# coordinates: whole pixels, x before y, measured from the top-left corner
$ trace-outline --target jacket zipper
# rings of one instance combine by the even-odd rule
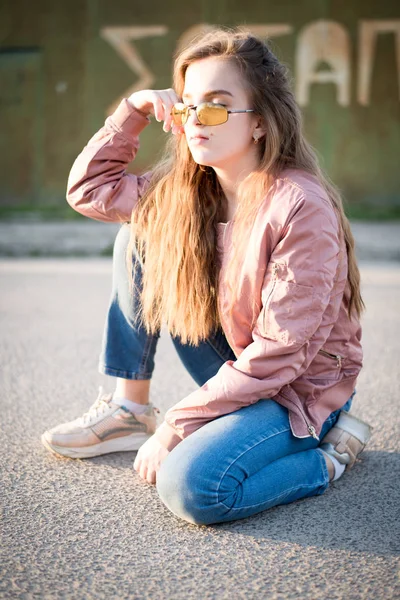
[[[314,426],[309,423],[301,407],[294,403],[294,401],[289,398],[284,394],[281,395],[288,401],[295,405],[299,409],[300,413],[304,420],[306,424],[307,428],[308,431],[311,436],[319,441],[320,441],[320,439],[317,435]]]
[[[331,358],[335,359],[337,362],[337,368],[341,368],[342,366],[342,361],[343,357],[341,355],[337,354],[333,354],[326,351],[322,349],[321,349],[317,352]]]
[[[277,277],[277,273],[279,268],[277,263],[274,263],[273,268],[272,266],[272,270],[274,275],[275,281]]]
[[[306,421],[307,427],[307,428],[309,432],[312,436],[313,438],[318,440],[319,442],[320,440],[321,439],[317,436],[315,428],[310,424]]]
[[[306,424],[307,428],[308,431],[313,438],[318,440],[319,442],[320,440],[321,439],[317,436],[316,431],[313,425],[310,424],[307,420],[301,408],[300,411],[300,412]]]
[[[341,355],[337,354],[332,354],[322,349],[318,352],[325,355],[336,360],[337,360],[337,367],[341,369],[342,362],[341,362],[343,357]],[[318,440],[320,440],[320,438],[316,435],[316,431],[314,427],[309,423],[308,422],[302,410],[300,408],[300,411],[305,422],[307,426],[307,428],[312,437]],[[290,399],[286,398],[286,395],[285,397],[287,400],[291,401]]]

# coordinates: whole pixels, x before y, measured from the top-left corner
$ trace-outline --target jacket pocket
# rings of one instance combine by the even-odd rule
[[[302,345],[314,332],[318,324],[320,316],[316,305],[317,301],[314,288],[283,279],[286,273],[285,266],[279,263],[273,263],[271,267],[272,276],[265,290],[265,298],[262,310],[262,319],[263,333],[267,338],[287,344],[297,344]]]
[[[338,380],[341,374],[342,364],[345,359],[344,356],[337,353],[330,352],[323,348],[322,347],[317,353],[304,375],[304,377],[310,380]]]

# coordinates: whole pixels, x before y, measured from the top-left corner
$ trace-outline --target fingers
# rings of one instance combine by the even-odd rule
[[[140,477],[149,483],[156,484],[156,476],[161,464],[169,454],[169,451],[163,446],[160,443],[153,435],[139,449],[133,464],[133,469],[137,471]]]
[[[164,124],[163,129],[167,132],[171,127],[172,119],[171,110],[174,104],[179,101],[178,97],[174,90],[171,88],[166,91],[166,98],[165,109]]]
[[[151,484],[156,484],[156,473],[154,468],[148,467],[145,461],[140,461],[137,456],[134,462],[133,467],[138,473],[141,478]]]
[[[157,121],[164,120],[163,131],[168,132],[171,128],[174,135],[183,133],[183,128],[174,124],[172,120],[171,110],[174,105],[179,102],[179,98],[173,88],[167,88],[169,89],[157,91],[154,101],[154,114]]]

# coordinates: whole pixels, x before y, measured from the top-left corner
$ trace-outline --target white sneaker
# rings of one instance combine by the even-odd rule
[[[371,437],[374,427],[357,417],[347,412],[342,410],[336,423],[326,434],[319,445],[324,451],[333,456],[342,464],[347,465],[347,469],[352,468],[355,463],[357,458]]]
[[[87,458],[114,452],[138,450],[141,445],[154,434],[157,427],[157,421],[156,412],[160,413],[159,409],[150,403],[146,411],[141,414],[135,414],[112,402],[113,393],[105,394],[101,385],[98,396],[95,402],[83,416],[70,422],[59,425],[43,433],[40,439],[46,448],[57,455],[73,458]]]

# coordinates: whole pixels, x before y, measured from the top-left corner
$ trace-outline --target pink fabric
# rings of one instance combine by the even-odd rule
[[[348,319],[346,312],[350,290],[347,281],[347,256],[344,240],[339,234],[338,220],[325,191],[313,176],[299,170],[285,170],[274,183],[261,206],[249,236],[249,243],[237,279],[240,289],[240,298],[231,317],[227,315],[228,290],[221,285],[219,300],[223,330],[237,358],[224,363],[215,376],[168,410],[162,423],[155,434],[169,450],[210,420],[256,402],[261,398],[271,398],[287,408],[292,432],[296,437],[318,436],[325,420],[331,412],[342,407],[353,392],[362,366],[361,327],[357,318]],[[67,200],[74,209],[87,217],[103,221],[126,222],[149,182],[151,171],[141,175],[126,174],[126,166],[134,159],[139,148],[139,134],[151,121],[137,111],[124,99],[98,132],[94,135],[74,162],[68,180]],[[219,243],[222,254],[221,280],[223,279],[229,254],[232,225],[230,220],[227,225],[219,224]],[[255,327],[251,328],[251,302],[255,304],[258,317]]]

